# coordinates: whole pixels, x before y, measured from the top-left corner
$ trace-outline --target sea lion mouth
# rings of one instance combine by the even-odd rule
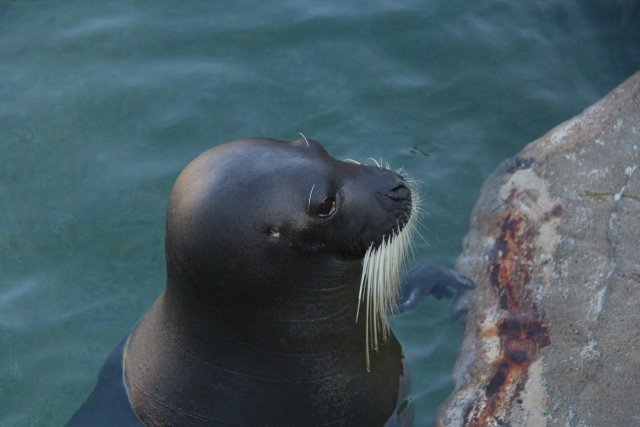
[[[366,315],[366,351],[367,371],[370,371],[370,364],[369,351],[378,349],[378,334],[382,333],[382,342],[385,342],[390,332],[389,321],[392,316],[398,312],[398,300],[402,274],[408,257],[415,255],[412,241],[419,223],[418,218],[420,211],[420,195],[415,182],[404,173],[404,178],[408,185],[412,195],[409,213],[405,211],[397,221],[397,225],[374,240],[366,251],[363,262],[363,271],[361,279],[358,301],[357,322],[359,317],[360,305],[364,302]]]
[[[366,254],[367,251],[374,250],[381,246],[382,243],[387,240],[402,233],[411,220],[413,216],[411,212],[412,206],[410,206],[408,211],[403,211],[396,220],[396,225],[390,228],[368,243],[363,242],[363,248],[362,253]]]

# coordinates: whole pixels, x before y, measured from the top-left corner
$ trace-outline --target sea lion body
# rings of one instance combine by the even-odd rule
[[[114,349],[105,362],[99,374],[97,385],[82,406],[73,416],[66,425],[66,427],[145,427],[131,406],[124,381],[123,364],[124,349],[127,339],[125,339]],[[408,397],[411,382],[411,378],[405,362],[403,375],[400,379],[398,400],[391,417],[383,427],[411,427],[412,425],[415,408]]]
[[[398,400],[399,381],[403,373],[402,348],[392,333],[371,357],[370,372],[366,372],[365,321],[355,322],[362,268],[361,261],[368,248],[407,222],[411,211],[411,195],[407,183],[396,173],[376,167],[352,164],[332,159],[317,142],[304,139],[289,143],[256,137],[218,146],[200,155],[184,170],[174,185],[168,206],[166,236],[167,284],[162,294],[131,333],[124,351],[124,377],[130,403],[145,426],[209,426],[213,425],[274,426],[383,426],[391,417]]]
[[[403,363],[401,346],[391,330],[367,359],[366,321],[356,322],[365,253],[401,231],[415,211],[407,182],[399,175],[383,168],[333,160],[317,142],[303,139],[289,143],[261,138],[238,140],[209,150],[190,163],[177,179],[168,204],[166,234],[167,283],[164,291],[128,337],[122,357],[119,348],[109,359],[123,358],[124,388],[115,374],[103,376],[112,382],[97,388],[95,392],[118,388],[120,396],[113,401],[121,405],[123,389],[134,412],[146,426],[402,426],[411,424],[412,410],[405,400],[409,378]],[[85,405],[67,426],[81,425],[79,414],[89,414],[92,408]]]

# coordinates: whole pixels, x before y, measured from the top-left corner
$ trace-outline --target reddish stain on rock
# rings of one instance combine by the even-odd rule
[[[528,219],[516,208],[513,199],[519,196],[513,188],[510,198],[506,200],[507,214],[501,225],[501,233],[491,251],[490,276],[491,285],[497,294],[497,304],[502,313],[497,327],[500,340],[500,355],[495,365],[495,371],[485,389],[485,393],[471,404],[465,416],[465,427],[503,426],[503,420],[509,409],[516,402],[528,379],[528,368],[540,357],[542,349],[550,345],[549,322],[545,317],[544,312],[537,307],[531,291],[527,286],[531,280],[534,256],[534,239],[539,235],[539,225]],[[551,216],[560,216],[562,209],[557,205],[550,214],[545,216],[541,221],[548,221]]]

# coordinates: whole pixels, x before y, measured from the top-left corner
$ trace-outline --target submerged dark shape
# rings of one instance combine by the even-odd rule
[[[471,280],[455,271],[433,262],[428,261],[416,262],[406,277],[398,307],[401,313],[412,309],[427,296],[431,295],[438,299],[455,297],[449,313],[451,321],[455,321],[468,312],[471,307],[473,292],[475,285]]]
[[[124,339],[109,356],[105,362],[98,376],[98,383],[91,394],[82,406],[73,416],[65,426],[69,427],[144,427],[143,423],[139,420],[130,404],[123,379],[123,355],[126,339]]]
[[[231,425],[254,426],[411,426],[414,406],[406,398],[409,380],[400,345],[392,332],[371,357],[370,373],[365,362],[365,322],[355,322],[364,253],[387,236],[402,229],[411,216],[412,199],[408,184],[400,175],[380,167],[346,163],[331,158],[318,142],[302,139],[290,143],[255,137],[219,146],[200,155],[184,170],[174,185],[168,206],[166,236],[167,287],[129,336],[125,346],[116,349],[103,368],[97,388],[67,426],[115,425],[130,426],[204,426]],[[124,421],[113,414],[127,401],[131,403]]]

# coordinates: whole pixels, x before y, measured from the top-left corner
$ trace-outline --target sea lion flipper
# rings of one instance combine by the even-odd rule
[[[98,376],[98,382],[92,393],[81,407],[68,422],[64,427],[145,427],[132,408],[127,395],[123,378],[123,355],[126,342],[126,337],[107,358]]]
[[[453,322],[469,311],[471,304],[471,298],[475,285],[471,280],[455,271],[440,264],[428,261],[422,261],[415,264],[406,276],[399,301],[399,312],[404,312],[412,309],[429,294],[437,299],[454,298],[450,313]]]

